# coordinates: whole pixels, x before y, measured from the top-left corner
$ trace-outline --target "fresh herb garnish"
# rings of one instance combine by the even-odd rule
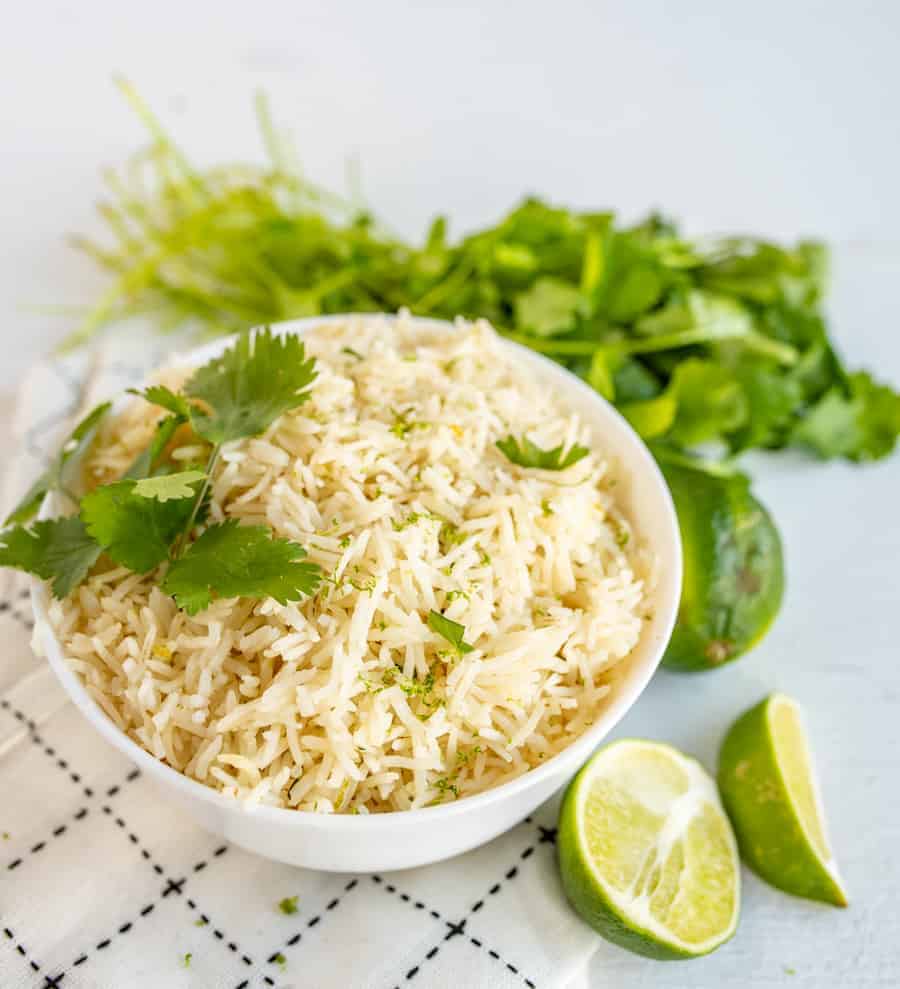
[[[208,606],[215,597],[273,597],[283,604],[314,592],[322,576],[319,566],[306,561],[305,549],[287,540],[275,538],[265,526],[241,526],[234,518],[209,526],[195,539],[195,529],[206,522],[209,486],[223,443],[256,435],[269,427],[279,415],[304,403],[316,374],[313,360],[306,360],[303,344],[295,335],[280,338],[265,330],[241,336],[233,347],[195,372],[181,395],[159,385],[135,394],[171,412],[157,427],[149,446],[133,463],[122,480],[97,487],[82,497],[67,493],[79,509],[79,515],[35,523],[28,529],[18,525],[0,534],[0,565],[15,567],[52,581],[53,593],[60,598],[70,593],[86,576],[102,552],[121,565],[141,574],[168,567],[159,577],[162,586],[191,615]],[[205,469],[152,474],[177,428],[185,424],[212,446]],[[52,469],[35,486],[14,514],[24,518],[38,492],[59,484],[63,468],[75,455],[81,455],[108,406],[101,406],[78,426]]]
[[[101,486],[84,496],[81,501],[81,517],[89,533],[113,560],[138,573],[147,573],[169,558],[170,548],[183,531],[193,513],[198,488],[197,481],[205,479],[203,474],[199,474],[192,485],[186,484],[187,495],[164,500],[140,495],[137,489],[144,481],[125,480]],[[165,477],[153,480],[169,480]]]
[[[188,952],[183,956],[182,963],[185,968],[189,968],[192,960],[192,953]]]
[[[560,445],[549,450],[542,449],[529,440],[527,436],[523,436],[521,441],[510,435],[504,439],[497,441],[496,445],[509,461],[522,467],[556,471],[564,470],[583,459],[589,452],[588,448],[575,444],[564,453],[564,446]]]
[[[452,777],[443,777],[434,781],[433,786],[443,795],[452,794],[454,798],[458,798],[459,794],[458,786],[454,783]]]
[[[142,390],[136,389],[128,389],[128,393],[143,398],[148,402],[167,410],[182,421],[186,421],[190,418],[191,412],[190,404],[184,396],[174,393],[167,387],[160,385],[153,385]]]
[[[222,356],[199,369],[185,385],[185,395],[211,408],[207,413],[192,405],[190,412],[191,422],[197,434],[211,443],[218,444],[261,434],[282,414],[297,407],[308,399],[310,387],[316,375],[314,360],[305,358],[304,344],[297,335],[275,336],[268,328],[253,334],[242,334],[234,346],[225,351]]]
[[[282,952],[278,952],[272,956],[272,961],[276,964],[280,966],[281,968],[285,968],[287,964],[287,960]]]
[[[170,415],[161,420],[157,425],[151,444],[137,456],[125,474],[125,478],[141,479],[151,475],[165,452],[166,448],[173,439],[177,429],[188,420],[180,415]]]
[[[429,610],[428,623],[431,629],[447,641],[460,656],[473,651],[474,647],[464,641],[465,626],[447,618],[436,610]]]
[[[132,490],[135,495],[147,499],[155,499],[162,503],[175,499],[182,499],[191,497],[196,494],[195,488],[196,482],[205,480],[206,474],[196,470],[191,470],[155,477],[144,478],[136,482]]]
[[[82,582],[100,555],[101,547],[93,540],[79,516],[34,522],[29,528],[16,526],[0,534],[0,566],[13,567],[51,581],[53,594],[59,598],[67,596]]]
[[[286,915],[292,915],[298,913],[298,896],[286,897],[279,901],[278,908],[280,912]]]
[[[4,521],[4,525],[20,524],[28,522],[35,515],[47,493],[52,490],[62,490],[72,500],[78,502],[71,493],[66,490],[64,483],[64,474],[67,468],[74,468],[88,449],[101,422],[110,408],[111,403],[107,402],[97,406],[77,424],[48,468],[33,484]]]
[[[271,597],[283,604],[314,593],[321,580],[321,571],[317,564],[305,562],[306,554],[302,547],[285,539],[275,539],[265,526],[241,526],[234,518],[221,523],[210,526],[171,566],[163,581],[163,589],[175,598],[180,607],[192,615],[208,607],[214,597]]]

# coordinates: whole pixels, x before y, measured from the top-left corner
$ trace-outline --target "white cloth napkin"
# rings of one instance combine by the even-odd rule
[[[513,989],[567,986],[583,969],[598,940],[566,906],[555,862],[555,801],[491,844],[446,863],[392,874],[343,876],[298,869],[253,856],[206,833],[177,811],[115,750],[106,744],[68,701],[49,668],[30,651],[31,615],[23,580],[0,571],[0,635],[4,648],[0,679],[0,985],[5,989],[161,989],[247,989],[264,986],[303,989]],[[102,351],[49,361],[34,368],[22,386],[4,446],[8,471],[5,507],[9,507],[38,473],[76,411],[138,382],[167,356],[172,343],[138,331],[121,332]],[[278,909],[279,900],[297,896],[297,912],[288,916]]]

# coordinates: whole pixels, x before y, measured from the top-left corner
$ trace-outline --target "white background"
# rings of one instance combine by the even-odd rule
[[[755,232],[781,237],[822,236],[835,246],[834,330],[846,354],[900,384],[900,126],[898,122],[900,7],[894,3],[704,2],[438,4],[257,2],[39,3],[7,4],[0,30],[0,346],[0,392],[13,390],[24,369],[73,324],[32,307],[89,302],[103,282],[88,262],[65,246],[64,234],[97,229],[92,207],[102,194],[99,166],[120,163],[145,137],[109,80],[115,71],[129,76],[198,163],[259,156],[251,103],[253,88],[267,89],[277,118],[293,130],[309,175],[340,188],[348,155],[360,156],[366,199],[401,232],[417,236],[435,211],[449,212],[457,231],[493,220],[526,191],[574,206],[615,208],[630,218],[658,205],[696,232]],[[687,748],[713,767],[718,739],[736,714],[773,687],[793,693],[807,709],[835,837],[853,902],[845,912],[789,899],[747,876],[744,918],[736,939],[713,957],[688,965],[664,966],[636,958],[601,943],[589,984],[637,987],[894,986],[900,982],[900,776],[898,591],[900,455],[875,467],[822,466],[791,455],[758,464],[759,489],[783,529],[790,585],[782,617],[765,643],[740,665],[704,677],[659,676],[623,727],[626,733],[663,738]]]

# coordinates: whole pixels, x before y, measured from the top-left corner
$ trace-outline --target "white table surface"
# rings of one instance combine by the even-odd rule
[[[3,315],[0,393],[12,390],[23,372],[72,323],[21,308],[39,303],[84,303],[102,282],[88,263],[63,245],[63,233],[95,229],[91,206],[101,193],[98,165],[119,163],[144,137],[108,81],[114,70],[128,74],[199,163],[258,154],[249,94],[258,86],[269,91],[277,117],[293,128],[311,176],[339,186],[347,154],[359,154],[368,201],[405,234],[420,232],[438,207],[462,229],[497,216],[526,190],[582,206],[615,206],[629,218],[660,205],[696,232],[745,230],[786,237],[817,234],[835,244],[836,279],[832,308],[837,339],[852,359],[900,383],[900,131],[895,110],[900,74],[900,6],[889,3],[632,3],[315,3],[158,2],[143,5],[33,1],[6,15],[0,35],[0,218],[0,309]],[[786,546],[789,586],[782,617],[753,656],[715,674],[687,677],[660,673],[619,732],[666,739],[714,766],[717,743],[735,715],[773,688],[791,693],[806,707],[838,854],[850,889],[852,908],[843,912],[786,897],[746,875],[742,924],[734,941],[707,960],[662,966],[601,943],[584,985],[664,989],[760,986],[895,986],[900,984],[900,735],[898,730],[900,611],[900,456],[866,470],[787,456],[753,461],[758,487],[781,527]]]

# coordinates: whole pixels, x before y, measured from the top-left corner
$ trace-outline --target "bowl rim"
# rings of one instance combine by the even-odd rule
[[[517,795],[575,763],[581,764],[637,701],[660,664],[674,628],[681,594],[683,571],[682,549],[675,506],[660,468],[635,430],[613,405],[583,381],[551,359],[500,335],[501,344],[539,373],[554,375],[597,405],[602,417],[614,423],[634,449],[635,461],[628,470],[642,469],[642,478],[653,483],[666,516],[671,555],[663,564],[654,610],[655,642],[648,647],[649,658],[615,689],[612,697],[592,726],[548,760],[505,783],[451,802],[413,809],[363,814],[325,813],[243,802],[195,780],[152,755],[117,727],[87,691],[77,674],[69,667],[48,615],[49,590],[45,582],[31,577],[31,602],[35,620],[35,637],[40,637],[46,658],[69,697],[98,732],[148,775],[192,798],[206,802],[227,813],[247,814],[285,826],[289,821],[342,830],[365,828],[388,829],[401,822],[411,825],[418,821],[435,822],[479,809]],[[407,314],[348,313],[303,318],[269,324],[277,334],[309,332],[313,328],[357,318],[379,318],[391,323],[401,320],[445,331],[458,329],[459,323]],[[168,365],[196,365],[229,347],[237,333],[170,355]],[[55,499],[51,491],[41,505],[39,519],[52,517]]]

